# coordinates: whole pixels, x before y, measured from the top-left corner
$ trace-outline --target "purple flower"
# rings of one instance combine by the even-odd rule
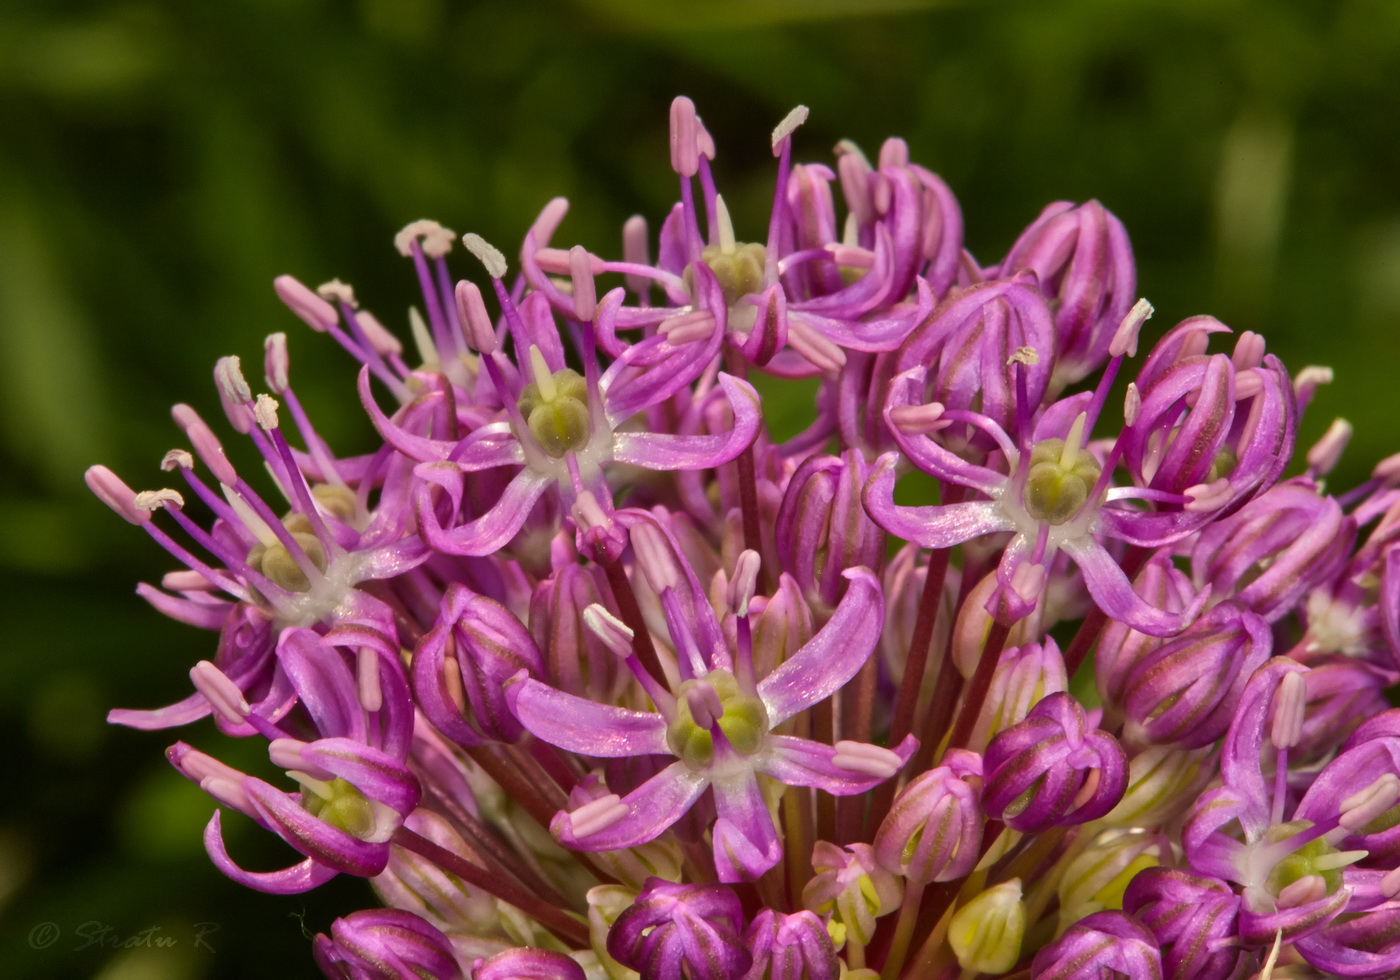
[[[782,858],[781,845],[757,777],[762,774],[788,786],[812,786],[838,795],[861,794],[896,773],[918,744],[911,736],[894,751],[848,740],[830,746],[795,736],[774,734],[771,730],[797,713],[825,699],[852,678],[873,652],[884,610],[878,583],[868,569],[847,570],[848,589],[825,628],[764,678],[755,678],[746,607],[733,651],[677,547],[651,518],[619,511],[619,517],[631,525],[633,548],[660,600],[677,657],[680,685],[667,692],[637,664],[633,667],[659,711],[645,712],[594,703],[527,677],[506,689],[511,708],[530,733],[568,751],[601,758],[671,755],[677,760],[624,797],[611,795],[556,817],[550,829],[565,845],[587,850],[613,850],[653,841],[686,813],[710,788],[718,816],[713,832],[714,858],[722,881],[756,878]]]
[[[1161,980],[1163,975],[1160,951],[1151,932],[1132,918],[1120,911],[1103,911],[1084,917],[1069,928],[1062,937],[1036,954],[1031,967],[1031,975],[1040,980],[1094,980],[1106,976],[1120,976],[1138,980]]]
[[[744,942],[753,957],[753,963],[743,980],[837,980],[842,972],[829,931],[820,917],[806,910],[785,914],[766,908],[757,914],[745,933]]]
[[[1068,693],[1055,693],[1040,701],[1023,721],[999,733],[992,740],[984,756],[985,785],[981,797],[987,814],[1022,832],[1035,832],[1054,826],[1075,825],[1102,817],[1122,798],[1127,786],[1127,758],[1118,743],[1105,732],[1090,728],[1084,709]]]
[[[977,861],[985,822],[976,786],[982,775],[982,759],[974,753],[954,748],[946,754],[941,765],[916,777],[900,792],[873,839],[874,851],[881,864],[916,883],[958,880],[970,872]]]
[[[313,948],[317,963],[328,977],[350,980],[394,980],[414,976],[429,976],[442,980],[461,980],[463,973],[447,938],[434,927],[412,913],[398,909],[375,909],[356,912],[333,921],[330,936],[317,934]]]
[[[499,953],[487,958],[475,960],[472,969],[471,980],[585,980],[584,970],[576,961],[561,953],[537,948],[516,948]]]
[[[616,919],[607,937],[607,952],[618,962],[656,980],[678,980],[685,976],[701,980],[738,980],[749,969],[753,958],[742,937],[744,916],[738,897],[729,889],[720,885],[675,884],[654,878],[648,880],[635,902]]]

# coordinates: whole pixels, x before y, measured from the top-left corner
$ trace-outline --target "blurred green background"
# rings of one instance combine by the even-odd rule
[[[315,975],[305,933],[370,900],[363,882],[342,879],[307,897],[275,898],[244,892],[211,869],[199,840],[212,805],[162,761],[170,736],[107,728],[108,706],[159,706],[186,693],[188,667],[213,651],[213,637],[166,622],[131,594],[137,580],[156,581],[171,560],[85,493],[81,470],[105,461],[138,488],[161,485],[160,455],[182,441],[167,412],[179,400],[219,419],[210,373],[215,356],[235,352],[257,365],[265,333],[290,332],[295,384],[319,425],[343,453],[368,445],[348,359],[281,309],[269,285],[277,273],[354,282],[363,302],[399,329],[415,290],[409,265],[390,246],[394,231],[422,215],[482,234],[511,254],[538,208],[557,193],[575,201],[559,240],[616,255],[621,221],[636,211],[658,220],[676,194],[666,149],[668,100],[682,92],[694,98],[720,149],[716,169],[742,236],[762,237],[773,171],[766,133],[797,102],[813,110],[797,139],[797,158],[824,161],[842,136],[873,152],[895,133],[961,197],[971,250],[991,263],[1048,201],[1097,197],[1126,222],[1139,258],[1140,290],[1157,305],[1157,329],[1201,311],[1264,334],[1289,366],[1332,364],[1339,382],[1320,394],[1303,436],[1310,441],[1338,414],[1353,420],[1358,434],[1334,482],[1348,487],[1393,449],[1400,389],[1393,378],[1400,311],[1400,5],[1391,0],[1218,0],[935,3],[906,0],[596,0],[460,4],[437,0],[251,0],[208,4],[7,0],[0,7],[0,558],[5,629],[0,664],[0,716],[9,771],[0,822],[0,958],[5,976],[147,978]],[[272,867],[290,852],[234,819],[233,852],[252,866]],[[123,941],[154,925],[173,948],[81,948],[83,925]],[[206,723],[180,735],[219,753],[227,745]],[[194,922],[219,926],[195,948]]]

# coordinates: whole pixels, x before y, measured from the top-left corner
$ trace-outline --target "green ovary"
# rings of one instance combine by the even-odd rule
[[[701,252],[701,259],[715,275],[722,289],[726,304],[732,307],[744,296],[762,291],[764,284],[764,270],[766,258],[766,247],[761,243],[738,243],[728,250],[719,245],[706,246]],[[683,277],[687,288],[693,293],[693,272],[688,267]]]
[[[713,687],[720,700],[722,711],[715,723],[732,747],[742,755],[751,755],[758,751],[769,728],[766,709],[759,698],[743,694],[732,674],[723,670],[714,670],[704,679],[683,682],[678,693],[676,718],[668,725],[667,742],[673,753],[693,768],[704,768],[712,761],[714,748],[712,731],[697,724],[693,718],[686,695],[697,684],[706,683]]]
[[[307,789],[303,791],[303,805],[308,812],[325,822],[361,839],[366,839],[375,829],[373,807],[361,792],[341,777],[325,784],[329,793],[329,798]]]
[[[1032,449],[1025,494],[1026,511],[1035,519],[1057,525],[1067,522],[1082,508],[1101,473],[1101,468],[1091,454],[1082,449],[1076,450],[1066,459],[1065,440],[1054,438],[1040,441]]]
[[[1303,845],[1275,864],[1266,881],[1266,886],[1270,894],[1277,895],[1286,887],[1304,877],[1311,875],[1320,876],[1324,881],[1328,895],[1333,895],[1342,883],[1342,873],[1340,868],[1319,869],[1316,865],[1320,858],[1337,853],[1337,849],[1320,837]],[[1272,826],[1265,837],[1270,842],[1282,841],[1311,826],[1311,822],[1306,820]]]
[[[552,373],[553,397],[546,398],[536,383],[527,384],[521,393],[518,406],[534,439],[549,456],[558,459],[587,445],[590,433],[590,422],[586,382],[576,371],[566,368]]]

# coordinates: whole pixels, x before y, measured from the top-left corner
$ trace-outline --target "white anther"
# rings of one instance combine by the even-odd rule
[[[161,462],[160,467],[163,471],[170,472],[176,469],[193,469],[194,463],[194,457],[189,451],[181,449],[172,449],[166,453]]]
[[[465,246],[482,264],[493,279],[502,279],[506,273],[508,266],[502,253],[476,233],[469,233],[463,236],[463,242]]]
[[[1293,384],[1295,395],[1299,400],[1304,402],[1309,401],[1319,386],[1332,383],[1334,379],[1334,372],[1332,368],[1326,366],[1308,365],[1294,375]]]
[[[266,431],[277,429],[279,425],[278,414],[279,402],[265,393],[260,393],[257,397],[254,411],[259,426]]]
[[[420,364],[426,367],[434,367],[440,364],[440,358],[438,350],[427,325],[423,317],[416,307],[411,306],[408,311],[410,330],[419,358]]]
[[[408,224],[395,236],[394,243],[398,251],[406,257],[412,255],[412,243],[416,240],[421,240],[421,250],[425,255],[435,258],[442,257],[452,249],[455,233],[438,222],[430,219],[421,219]]]
[[[832,763],[838,767],[883,779],[893,776],[903,764],[899,756],[889,749],[865,743],[845,740],[835,742],[835,753],[832,758]]]
[[[609,650],[620,657],[625,658],[633,654],[634,631],[599,603],[593,603],[584,609],[582,616],[585,626],[599,638]]]
[[[236,354],[217,359],[215,371],[215,381],[222,395],[231,402],[246,404],[252,401],[252,393],[241,369],[241,360]]]
[[[800,126],[806,121],[809,115],[809,108],[803,105],[798,105],[791,110],[779,123],[773,130],[771,140],[775,156],[780,152],[780,144],[789,137]]]
[[[716,229],[719,247],[722,254],[731,255],[736,252],[736,240],[730,214],[721,194],[716,194],[715,204],[716,210]]]
[[[584,838],[600,832],[615,824],[630,813],[630,807],[622,802],[617,794],[609,794],[585,804],[567,815],[571,831],[576,838]]]
[[[184,499],[180,493],[172,489],[162,488],[162,489],[142,491],[136,494],[133,502],[135,507],[145,511],[152,512],[159,508],[177,509],[184,509]]]
[[[1147,319],[1153,315],[1155,308],[1144,298],[1140,298],[1127,313],[1117,329],[1109,347],[1109,354],[1113,357],[1124,356],[1132,357],[1136,355],[1140,329]]]
[[[352,286],[336,278],[324,283],[315,288],[317,293],[324,300],[334,303],[342,303],[354,310],[358,308],[358,303]]]
[[[1027,366],[1033,366],[1039,364],[1040,356],[1036,348],[1029,346],[1023,346],[1017,348],[1008,358],[1006,362],[1007,366],[1017,363]]]

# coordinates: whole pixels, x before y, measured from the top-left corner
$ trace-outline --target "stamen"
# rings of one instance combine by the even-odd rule
[[[702,729],[709,730],[724,713],[724,705],[713,685],[702,679],[697,679],[685,688],[684,697],[694,723]]]
[[[505,258],[500,251],[488,243],[480,236],[474,233],[469,233],[463,236],[463,243],[475,258],[482,263],[491,278],[499,280],[505,276],[508,268]]]
[[[790,137],[794,131],[805,122],[809,115],[809,108],[803,105],[798,105],[791,110],[775,128],[772,133],[771,142],[775,157],[780,151],[780,143]]]
[[[1262,336],[1252,331],[1244,331],[1238,338],[1232,357],[1232,361],[1237,371],[1243,371],[1258,367],[1262,362],[1265,349],[1265,342]]]
[[[1327,896],[1326,881],[1319,875],[1305,875],[1281,889],[1277,897],[1278,908],[1291,908],[1321,900]]]
[[[1334,379],[1334,373],[1332,367],[1309,365],[1300,370],[1293,378],[1293,389],[1301,411],[1310,402],[1318,387],[1325,384],[1331,384]]]
[[[736,240],[730,215],[727,207],[724,202],[722,195],[716,195],[716,233],[721,254],[730,255],[736,253]]]
[[[1125,424],[1130,427],[1135,423],[1141,408],[1141,395],[1140,391],[1134,382],[1129,382],[1125,393],[1124,410]]]
[[[671,345],[677,346],[702,340],[710,336],[715,328],[716,320],[714,314],[707,310],[696,310],[666,318],[658,326],[658,332],[664,336]]]
[[[265,357],[264,362],[265,378],[269,386],[275,393],[282,394],[289,386],[289,359],[286,333],[276,332],[265,337]]]
[[[368,646],[357,649],[357,697],[362,707],[368,712],[378,711],[382,707],[383,698],[379,675],[378,654]]]
[[[627,264],[645,266],[650,264],[647,220],[639,215],[633,215],[624,223],[622,232],[623,256]],[[645,297],[650,287],[650,280],[642,276],[629,274],[624,276],[624,282],[629,290],[641,297]]]
[[[532,376],[542,398],[546,402],[553,402],[558,396],[558,390],[553,377],[545,361],[542,353],[537,345],[531,345],[529,352],[529,364]]]
[[[219,668],[209,661],[200,661],[190,671],[190,678],[196,688],[209,702],[213,710],[232,724],[242,726],[251,710],[242,692]]]
[[[402,343],[395,335],[382,325],[374,315],[366,311],[361,311],[355,314],[353,322],[375,353],[383,357],[393,357],[401,354],[403,347]]]
[[[420,364],[427,368],[435,367],[441,363],[439,352],[426,323],[421,314],[415,306],[409,306],[408,315],[411,333],[418,355]]]
[[[761,559],[758,552],[746,548],[738,557],[733,577],[729,581],[727,598],[730,606],[739,617],[746,617],[749,613],[749,605],[755,594]]]
[[[945,408],[941,403],[934,402],[926,404],[898,406],[889,410],[889,423],[906,434],[915,435],[927,434],[944,429],[953,424],[951,420],[944,418]]]
[[[136,494],[106,466],[96,465],[89,468],[85,473],[85,481],[94,494],[118,514],[130,523],[136,525],[148,524],[152,519],[149,511],[136,506]]]
[[[1117,329],[1109,347],[1110,357],[1131,356],[1136,356],[1139,333],[1142,326],[1155,312],[1151,304],[1144,298],[1140,298],[1128,312]]]
[[[633,652],[634,631],[599,603],[591,603],[583,612],[582,617],[586,626],[615,654],[624,658],[631,656]]]
[[[159,508],[171,507],[175,509],[182,509],[184,505],[184,500],[181,494],[172,489],[157,489],[159,490],[137,492],[134,503],[137,508],[147,511],[153,511]]]
[[[1400,798],[1400,780],[1394,773],[1387,773],[1379,777],[1364,789],[1341,801],[1339,825],[1349,831],[1355,832],[1391,809]]]
[[[316,332],[326,332],[336,325],[339,319],[339,315],[335,308],[302,283],[290,275],[282,275],[274,278],[274,288],[279,297],[288,308]]]
[[[242,373],[240,357],[233,355],[219,358],[215,365],[214,378],[225,413],[231,425],[239,432],[245,434],[250,431],[252,423],[247,410],[253,399],[251,390]]]
[[[307,747],[307,743],[297,739],[284,737],[275,739],[269,742],[268,749],[269,759],[277,768],[285,770],[304,770],[309,768],[306,761],[302,756],[302,750]]]
[[[258,425],[265,431],[276,430],[279,426],[278,411],[279,403],[270,396],[264,393],[260,393],[257,398],[254,410]]]
[[[693,177],[699,170],[697,136],[698,122],[693,101],[687,97],[680,96],[673,100],[670,110],[670,149],[672,169],[683,178]]]
[[[172,449],[166,453],[161,462],[160,467],[164,472],[171,472],[178,468],[188,470],[193,469],[194,463],[194,456],[189,452],[182,449]]]
[[[1319,476],[1327,475],[1335,467],[1351,438],[1353,433],[1353,426],[1344,419],[1337,418],[1316,444],[1309,449],[1306,457],[1310,471]]]
[[[577,244],[569,251],[570,270],[575,318],[582,322],[588,322],[594,320],[597,304],[596,287],[592,272],[593,258],[583,246]]]
[[[1270,738],[1276,749],[1288,749],[1297,745],[1301,738],[1306,702],[1306,684],[1301,673],[1293,672],[1283,676],[1273,702],[1273,713]]]
[[[842,140],[835,147],[838,175],[849,212],[847,223],[848,229],[852,223],[866,226],[875,220],[876,214],[870,188],[871,167],[864,155],[855,144],[847,140]]]
[[[1208,512],[1220,509],[1231,497],[1231,488],[1228,478],[1222,477],[1211,482],[1188,487],[1184,492],[1189,499],[1183,508],[1189,512]]]
[[[560,196],[550,200],[541,211],[531,226],[529,233],[533,235],[536,243],[546,243],[550,241],[569,211],[569,202],[567,198]]]
[[[1018,347],[1008,358],[1006,362],[1007,366],[1017,363],[1027,366],[1033,366],[1039,363],[1040,357],[1038,351],[1033,347],[1027,346]]]
[[[433,258],[441,258],[451,250],[456,233],[436,221],[429,219],[421,219],[410,223],[394,236],[394,245],[401,255],[409,258],[412,254],[412,246],[415,240],[421,240],[422,253]]]
[[[899,756],[891,750],[871,744],[846,740],[836,741],[834,747],[836,751],[831,760],[833,764],[850,771],[862,773],[880,778],[890,778],[903,766]]]
[[[353,288],[337,278],[324,283],[317,287],[316,292],[322,298],[332,303],[340,302],[352,309],[358,309],[359,304],[355,296]]]
[[[1382,894],[1388,899],[1394,899],[1400,892],[1400,866],[1386,873],[1382,878],[1380,882],[1380,889]]]
[[[791,346],[823,373],[834,374],[840,371],[846,363],[845,353],[840,347],[799,320],[790,321],[788,332],[788,341]]]
[[[463,280],[458,282],[454,293],[460,321],[464,327],[467,344],[482,354],[489,354],[497,348],[496,333],[486,309],[480,289],[471,281]]]
[[[647,523],[641,523],[631,529],[630,536],[636,562],[652,590],[658,595],[668,589],[675,589],[680,583],[680,573],[667,541],[661,531]]]
[[[630,807],[622,802],[617,794],[609,794],[584,805],[566,815],[572,832],[575,837],[587,837],[602,831],[615,824],[630,813]]]

